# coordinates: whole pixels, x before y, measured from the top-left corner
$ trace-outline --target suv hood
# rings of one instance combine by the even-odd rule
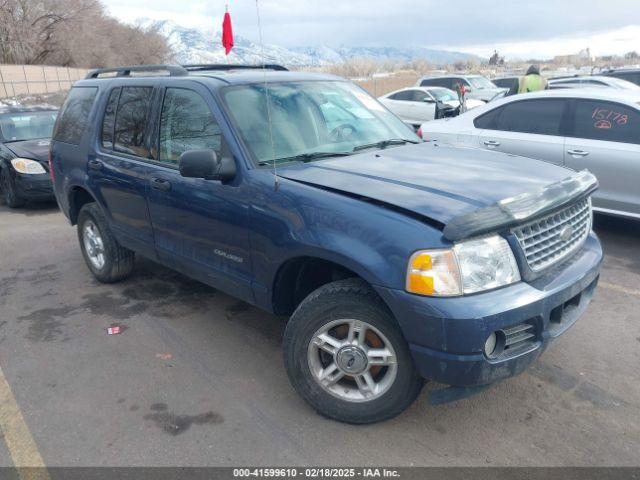
[[[544,162],[508,154],[477,149],[444,146],[428,143],[398,147],[281,168],[277,171],[280,177],[340,192],[354,196],[372,199],[416,214],[444,225],[454,218],[494,204],[500,200],[520,194],[533,191],[568,177],[573,171]]]
[[[5,143],[5,146],[11,150],[16,156],[24,158],[37,160],[43,163],[48,163],[48,155],[50,144],[50,139],[37,139],[35,140],[28,140]]]

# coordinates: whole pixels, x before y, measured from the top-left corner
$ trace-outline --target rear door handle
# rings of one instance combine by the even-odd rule
[[[501,143],[499,141],[491,140],[486,140],[483,142],[485,146],[492,147],[496,147],[500,146]]]
[[[567,153],[573,156],[585,157],[585,156],[589,155],[589,152],[587,151],[579,150],[571,149],[573,150],[568,150]]]
[[[151,183],[151,188],[161,191],[170,191],[171,189],[171,184],[169,181],[162,178],[157,177],[153,177],[150,179]]]
[[[92,170],[100,170],[103,168],[103,164],[102,162],[98,160],[93,159],[88,161],[88,168]]]

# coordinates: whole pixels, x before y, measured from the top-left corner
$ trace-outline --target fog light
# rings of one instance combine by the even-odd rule
[[[486,340],[484,349],[486,357],[490,357],[494,354],[497,342],[497,337],[495,332],[492,332]]]

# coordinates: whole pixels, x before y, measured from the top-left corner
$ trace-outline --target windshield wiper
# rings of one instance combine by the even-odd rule
[[[268,160],[260,161],[259,164],[261,166],[272,164],[274,162],[278,163],[292,161],[298,161],[307,162],[318,159],[325,158],[333,157],[346,156],[351,155],[351,152],[310,152],[291,156],[278,158],[274,160]]]
[[[383,149],[393,145],[403,145],[407,143],[417,144],[421,142],[415,140],[396,138],[398,139],[389,139],[369,144],[361,145],[354,147],[353,152],[366,149],[373,148]]]

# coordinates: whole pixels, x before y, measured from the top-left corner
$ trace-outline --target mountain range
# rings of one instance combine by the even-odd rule
[[[170,20],[158,20],[140,19],[137,23],[143,27],[155,30],[166,38],[175,55],[175,61],[182,64],[195,63],[240,63],[244,64],[277,63],[292,67],[308,66],[313,67],[340,63],[353,58],[369,58],[379,62],[388,60],[409,62],[416,60],[425,60],[437,65],[453,63],[457,61],[482,61],[480,57],[465,53],[433,49],[419,46],[405,47],[356,47],[341,46],[336,48],[327,46],[311,46],[289,47],[267,44],[262,47],[257,43],[238,35],[234,35],[234,48],[227,59],[220,41],[221,32],[206,32],[198,29],[181,26]]]

